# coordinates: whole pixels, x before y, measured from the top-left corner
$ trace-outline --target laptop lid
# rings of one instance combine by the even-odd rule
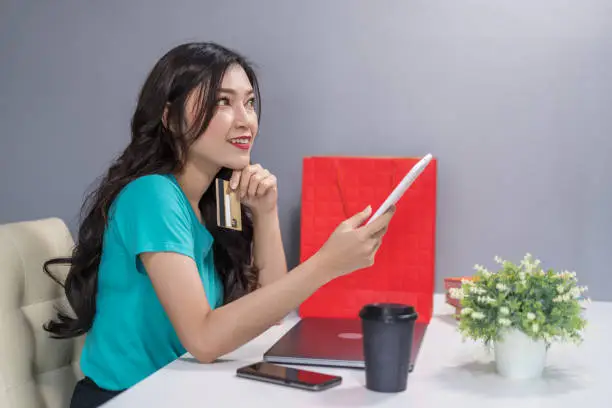
[[[283,364],[310,365],[355,368],[365,368],[363,352],[362,332],[360,319],[329,318],[317,317],[304,317],[269,349],[263,354],[264,361]],[[427,326],[427,324],[420,322],[415,323],[409,371],[413,370]]]

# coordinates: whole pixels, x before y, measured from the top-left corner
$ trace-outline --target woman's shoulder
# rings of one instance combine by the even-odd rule
[[[122,190],[122,194],[132,191],[136,191],[139,193],[143,193],[147,195],[153,195],[161,193],[173,193],[180,194],[180,188],[174,180],[172,175],[168,174],[151,174],[147,175],[141,176],[129,182]]]
[[[157,207],[159,209],[178,206],[181,207],[185,205],[182,192],[172,175],[160,174],[152,174],[139,177],[131,181],[123,187],[118,196],[115,205],[119,207],[142,207],[153,208]]]

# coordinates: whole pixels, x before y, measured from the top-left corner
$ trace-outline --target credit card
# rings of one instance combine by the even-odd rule
[[[229,181],[218,178],[215,180],[216,190],[217,212],[217,225],[222,228],[232,229],[233,230],[242,231],[241,216],[241,204],[236,192],[231,190]]]

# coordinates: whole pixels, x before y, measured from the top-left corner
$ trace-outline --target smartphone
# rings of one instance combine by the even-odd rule
[[[237,369],[237,376],[245,378],[268,382],[311,391],[322,391],[338,385],[342,382],[342,377],[329,375],[306,370],[292,368],[265,362],[259,362]]]
[[[432,154],[428,154],[417,163],[413,166],[378,209],[369,219],[366,224],[366,226],[390,209],[392,205],[396,204],[406,191],[424,170],[432,159]]]

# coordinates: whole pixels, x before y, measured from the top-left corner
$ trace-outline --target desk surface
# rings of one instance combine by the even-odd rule
[[[170,364],[105,405],[109,408],[132,407],[247,407],[352,407],[365,406],[388,407],[477,407],[484,406],[521,408],[536,407],[603,407],[612,405],[612,384],[610,380],[612,365],[612,303],[592,302],[586,312],[589,323],[583,344],[579,346],[562,344],[555,344],[550,348],[543,378],[533,381],[510,381],[496,375],[493,355],[481,346],[470,341],[463,342],[457,331],[451,308],[444,304],[444,296],[436,295],[433,317],[420,352],[414,371],[409,377],[407,391],[397,394],[382,394],[366,390],[363,370],[308,367],[313,370],[343,376],[343,382],[340,386],[321,392],[311,392],[235,377],[236,368],[261,360],[264,352],[292,326],[297,322],[297,317],[289,316],[281,325],[273,327],[259,337],[213,364],[201,364],[187,355]]]

